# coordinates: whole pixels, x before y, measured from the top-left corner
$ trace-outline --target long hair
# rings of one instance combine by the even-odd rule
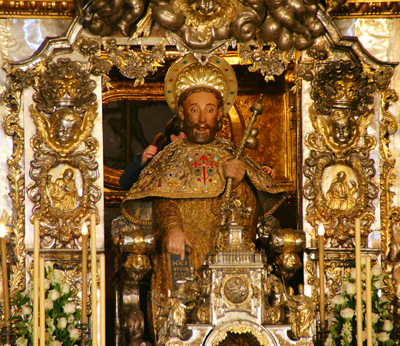
[[[182,131],[181,126],[181,122],[178,116],[174,116],[166,125],[163,133],[159,133],[155,138],[153,142],[153,145],[157,146],[157,152],[161,151],[166,146],[171,143],[171,135],[173,135],[178,136]]]

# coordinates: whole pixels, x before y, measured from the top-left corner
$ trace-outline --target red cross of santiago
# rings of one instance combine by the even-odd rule
[[[208,165],[211,169],[212,169],[216,167],[216,164],[212,161],[211,160],[208,164],[208,159],[204,154],[199,160],[203,162],[201,163],[196,160],[192,165],[195,169],[198,169],[198,167],[202,166],[203,170],[203,178],[204,186],[206,183],[206,169]]]

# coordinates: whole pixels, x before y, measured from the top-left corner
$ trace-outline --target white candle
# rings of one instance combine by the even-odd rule
[[[101,346],[106,346],[106,317],[105,319],[106,310],[105,301],[106,303],[105,295],[106,297],[105,282],[105,254],[101,254],[100,259],[100,290],[101,294],[100,299],[101,314],[100,317],[101,339]]]
[[[363,346],[362,337],[362,324],[363,320],[362,311],[362,299],[361,266],[361,238],[360,223],[360,219],[356,217],[355,222],[355,247],[356,269],[356,305],[357,327],[357,346]]]
[[[34,346],[38,346],[38,332],[39,322],[38,318],[39,306],[39,260],[40,238],[40,229],[39,218],[35,216],[34,221],[34,264],[33,278],[34,284],[34,290],[33,313],[33,342]]]
[[[91,265],[92,287],[92,346],[97,346],[97,273],[96,275],[97,269],[97,259],[96,236],[96,215],[92,213],[90,218],[91,222]]]
[[[9,285],[7,265],[7,260],[6,235],[6,229],[4,224],[0,224],[0,231],[1,253],[1,261],[2,265],[3,283],[4,307],[5,319],[5,324],[7,328],[11,325],[9,320],[11,316],[10,310],[9,291]]]
[[[39,303],[40,323],[40,346],[45,346],[45,289],[44,285],[45,279],[45,272],[44,257],[40,255],[39,267],[40,265],[40,291],[39,289],[40,295]]]
[[[320,326],[321,330],[325,330],[325,290],[324,277],[325,273],[324,258],[324,237],[325,231],[324,227],[321,223],[318,228],[319,242],[319,258],[320,292]]]
[[[371,278],[372,280],[371,273],[371,258],[368,256],[365,257],[366,275],[366,316],[367,342],[367,346],[372,346],[372,330],[373,332],[372,325],[372,295]]]
[[[84,223],[82,227],[82,304],[81,323],[83,324],[87,324],[87,254],[88,248],[87,250],[88,229],[86,223]]]

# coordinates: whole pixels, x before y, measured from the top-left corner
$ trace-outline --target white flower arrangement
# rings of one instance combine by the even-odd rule
[[[356,310],[356,288],[355,281],[356,275],[354,267],[346,276],[343,282],[341,294],[334,297],[331,302],[334,307],[333,310],[331,331],[325,342],[325,346],[351,346],[357,344],[357,322],[355,310]],[[393,324],[389,318],[389,308],[390,302],[381,290],[385,276],[381,267],[377,264],[371,269],[372,293],[372,316],[373,338],[373,346],[394,346],[395,342],[390,338],[393,331]],[[365,266],[362,264],[362,300],[363,322],[363,345],[367,345],[366,323],[365,316],[366,308],[365,277]]]
[[[80,341],[82,333],[82,327],[79,322],[80,318],[80,310],[76,309],[75,300],[71,299],[74,292],[65,281],[64,272],[53,268],[53,263],[49,262],[45,262],[45,298],[46,346],[73,346],[80,345]],[[23,293],[18,291],[17,300],[12,303],[21,308],[21,316],[15,317],[19,319],[17,324],[18,328],[18,337],[13,345],[18,346],[33,346],[33,284],[31,281],[27,286],[27,290]]]

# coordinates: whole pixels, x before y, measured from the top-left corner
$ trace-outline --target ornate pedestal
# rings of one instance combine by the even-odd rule
[[[221,247],[219,251],[209,256],[204,265],[199,270],[198,282],[201,292],[201,304],[193,309],[193,319],[197,324],[188,324],[182,327],[181,335],[191,335],[188,339],[163,335],[163,345],[202,345],[206,346],[239,344],[244,345],[312,345],[310,329],[314,318],[313,308],[307,297],[300,295],[294,296],[291,292],[287,293],[286,289],[280,280],[267,269],[265,254],[256,251],[252,243],[245,244],[242,234],[244,228],[236,223],[231,223],[222,230],[223,237],[228,239],[227,243]],[[291,325],[269,325],[267,321],[290,321]],[[179,285],[187,285],[188,281],[182,280]],[[181,287],[177,289],[182,293],[188,291]],[[180,297],[172,292],[172,297]],[[170,330],[170,325],[163,330]],[[285,316],[286,309],[290,311]],[[291,340],[289,335],[297,340]],[[188,297],[183,294],[181,297]]]

